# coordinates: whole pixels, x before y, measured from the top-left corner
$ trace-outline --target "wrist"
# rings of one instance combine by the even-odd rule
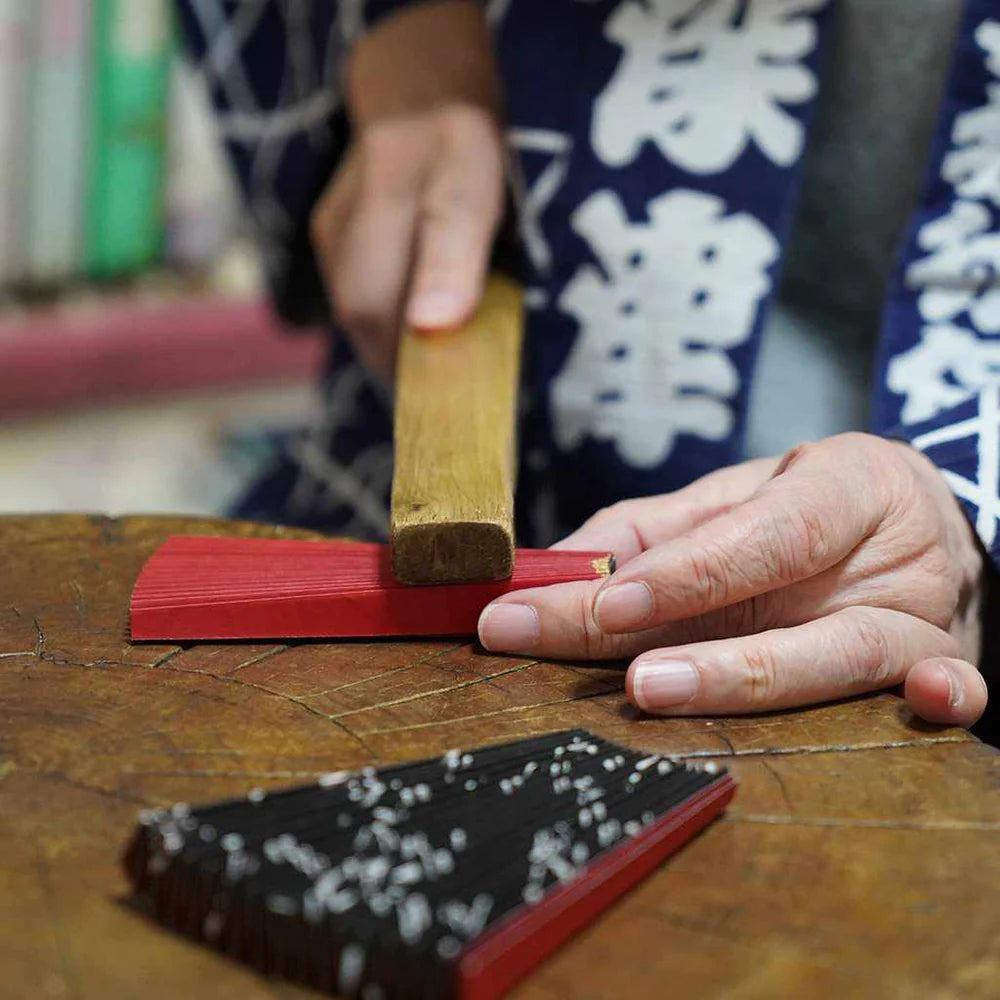
[[[349,60],[347,78],[347,107],[353,125],[359,129],[385,119],[424,113],[446,104],[463,104],[479,107],[498,117],[501,105],[500,88],[490,33],[481,4],[475,0],[425,0],[388,15],[356,44]]]

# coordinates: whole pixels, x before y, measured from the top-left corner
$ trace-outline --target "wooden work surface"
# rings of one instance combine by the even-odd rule
[[[619,670],[505,659],[448,642],[133,646],[126,639],[128,592],[143,559],[172,532],[259,533],[268,530],[223,522],[70,517],[0,518],[0,996],[41,998],[305,998],[304,989],[271,982],[146,922],[121,903],[125,885],[117,860],[140,806],[216,797],[311,779],[319,771],[435,754],[447,749],[578,725],[643,749],[725,761],[742,782],[728,817],[713,826],[517,990],[520,1000],[717,997],[997,997],[1000,985],[1000,755],[960,730],[917,725],[896,697],[883,695],[815,709],[754,718],[666,720],[643,719],[625,703]]]

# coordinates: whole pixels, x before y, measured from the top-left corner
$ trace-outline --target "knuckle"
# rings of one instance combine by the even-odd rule
[[[935,550],[924,557],[923,563],[910,577],[906,587],[907,595],[906,610],[940,628],[948,629],[964,599],[961,572],[953,566],[940,550]]]
[[[883,456],[891,449],[890,443],[876,435],[857,431],[848,431],[834,436],[828,440],[839,448],[848,449],[864,455]]]
[[[650,546],[640,527],[641,520],[637,515],[641,509],[634,500],[624,500],[600,509],[588,518],[584,525],[585,529],[606,533],[612,537],[622,537],[622,533],[631,536],[639,552],[646,551]]]
[[[411,197],[423,170],[425,157],[420,154],[419,144],[396,123],[388,122],[369,126],[362,134],[359,140],[358,175],[358,200],[367,201],[393,199]]]
[[[747,705],[754,707],[763,707],[773,703],[779,693],[779,667],[773,650],[765,644],[750,646],[743,654],[743,665],[744,695]]]
[[[785,455],[783,459],[783,463],[786,467],[798,463],[813,456],[818,446],[815,442],[807,441],[798,444],[791,448]]]
[[[894,461],[898,458],[892,443],[876,435],[858,431],[849,431],[834,435],[816,444],[823,449],[827,459],[834,454],[854,463],[869,466],[883,465],[887,461]]]
[[[792,511],[783,513],[777,527],[776,536],[787,536],[786,547],[780,552],[777,569],[781,579],[790,579],[796,575],[796,567],[804,563],[807,568],[818,568],[824,566],[829,559],[830,551],[828,524],[828,516],[819,510],[811,503],[802,503]],[[782,524],[787,525],[787,530],[782,530]]]
[[[881,512],[879,523],[880,534],[894,540],[901,541],[912,549],[919,549],[921,541],[930,538],[936,530],[936,526],[928,516],[923,504],[919,486],[911,472],[901,468],[890,477],[883,477],[883,481],[878,483],[875,488],[880,496]]]
[[[358,151],[364,164],[375,163],[383,161],[397,152],[400,145],[412,130],[413,123],[405,119],[389,119],[382,121],[378,121],[366,126],[360,133],[356,139]]]
[[[450,138],[460,141],[475,141],[485,139],[499,143],[499,128],[495,115],[481,106],[465,102],[454,102],[440,108],[434,113],[440,126]]]
[[[849,689],[853,692],[864,691],[883,682],[887,683],[893,672],[892,654],[882,615],[873,609],[857,609],[848,617],[846,612],[837,613],[844,623],[850,622],[850,627],[842,630],[840,644]]]
[[[688,567],[685,573],[680,574],[681,586],[686,594],[690,594],[697,607],[706,609],[725,605],[729,603],[729,596],[732,590],[731,572],[725,555],[713,547],[706,546],[695,550],[688,555]]]
[[[891,444],[874,435],[861,432],[846,432],[816,441],[806,441],[795,446],[786,453],[780,461],[776,475],[795,465],[806,463],[817,465],[821,462],[825,464],[837,458],[861,457],[864,461],[873,460],[884,462],[891,449]]]
[[[640,508],[635,499],[626,499],[614,503],[599,510],[595,516],[600,518],[603,524],[627,523],[634,519],[635,512]]]
[[[600,508],[593,514],[589,520],[593,523],[605,523],[615,520],[617,514],[622,504],[621,500],[619,502]]]
[[[811,461],[818,453],[821,457],[824,452],[828,453],[831,447],[831,438],[824,441],[818,442],[808,441],[799,443],[786,452],[781,459],[773,475],[778,476],[794,466]]]
[[[898,442],[889,441],[870,434],[854,432],[841,436],[851,440],[852,455],[857,457],[858,477],[863,476],[867,493],[881,510],[883,522],[895,513],[905,519],[908,512],[912,512],[922,490],[917,472],[911,462],[906,460]]]

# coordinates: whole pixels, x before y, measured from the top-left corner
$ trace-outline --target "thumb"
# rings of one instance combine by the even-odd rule
[[[503,175],[502,154],[495,126],[485,113],[461,107],[447,113],[452,117],[445,125],[446,142],[441,158],[426,186],[417,231],[415,260],[406,314],[407,322],[419,329],[451,328],[467,320],[476,308],[482,292],[492,241],[501,217],[503,204]]]
[[[906,702],[917,715],[929,722],[966,727],[973,725],[985,711],[988,695],[987,686],[982,675],[976,667],[962,660],[943,657],[933,657],[919,662],[911,668],[905,679],[904,692]]]

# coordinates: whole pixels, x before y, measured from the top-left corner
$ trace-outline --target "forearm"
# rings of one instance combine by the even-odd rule
[[[353,124],[360,128],[379,120],[424,112],[445,103],[467,103],[498,114],[502,102],[490,36],[482,6],[475,0],[435,0],[406,7],[385,18],[356,43],[349,59],[347,85],[349,111]]]

